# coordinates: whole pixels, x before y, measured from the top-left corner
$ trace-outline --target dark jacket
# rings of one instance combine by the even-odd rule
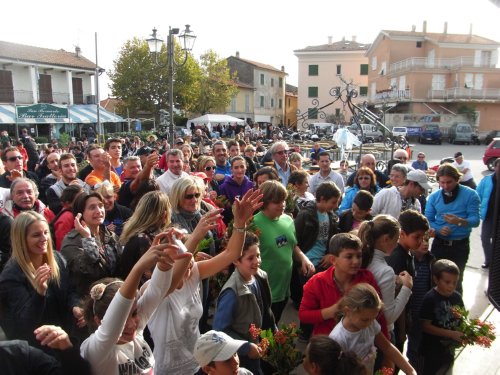
[[[352,209],[348,209],[343,212],[339,215],[339,232],[342,233],[347,233],[351,231],[353,226],[354,220],[352,212]],[[372,215],[368,215],[365,220],[372,220],[373,216]]]
[[[312,247],[316,241],[319,233],[319,223],[317,215],[317,206],[315,201],[310,201],[300,210],[294,221],[298,245],[302,251],[302,252],[307,253]],[[330,221],[327,244],[332,236],[338,233],[338,217],[332,212],[327,212]]]
[[[10,230],[13,219],[9,216],[4,215],[0,214],[0,273],[4,266],[10,258],[11,254]]]
[[[9,188],[10,190],[11,185],[11,181],[6,176],[10,176],[10,172],[7,171],[1,175],[0,176],[0,187]],[[27,178],[35,182],[37,186],[38,188],[40,184],[40,181],[38,177],[34,172],[28,171],[23,171],[23,177]]]
[[[388,176],[382,172],[378,170],[373,171],[375,172],[377,184],[380,188],[384,188],[391,185],[390,180]],[[348,178],[346,184],[346,186],[354,186],[354,180],[356,173],[352,173]]]

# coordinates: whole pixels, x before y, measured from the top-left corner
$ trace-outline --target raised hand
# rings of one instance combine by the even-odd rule
[[[54,349],[65,350],[70,348],[73,346],[70,340],[68,335],[61,327],[50,325],[45,325],[38,328],[34,331],[35,336],[42,346],[47,346]]]
[[[245,226],[252,216],[255,211],[260,208],[263,204],[262,199],[263,195],[258,188],[257,190],[249,190],[241,199],[235,198],[233,206],[234,223],[235,227],[241,227]]]
[[[75,216],[74,222],[74,226],[75,228],[83,238],[89,238],[91,237],[91,233],[90,229],[86,224],[84,220],[81,220],[83,214],[79,213]]]
[[[7,179],[12,182],[16,179],[19,178],[23,177],[23,171],[21,170],[17,170],[13,169],[10,171],[10,175],[6,176]]]
[[[41,295],[44,296],[47,290],[48,286],[48,281],[51,276],[51,268],[45,263],[36,269],[35,274],[35,276],[36,292]]]
[[[152,268],[156,264],[160,270],[167,271],[171,269],[175,261],[179,259],[188,258],[192,257],[192,253],[186,253],[178,254],[178,247],[172,243],[172,232],[164,232],[159,234],[155,237],[151,246],[148,250],[139,260],[135,265],[140,268],[142,272],[144,272]],[[164,243],[161,243],[162,240],[168,240]]]

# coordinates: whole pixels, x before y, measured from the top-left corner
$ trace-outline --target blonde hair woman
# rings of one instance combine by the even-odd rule
[[[45,218],[36,212],[29,211],[19,214],[13,222],[11,228],[12,256],[0,275],[0,305],[2,309],[2,326],[8,339],[19,339],[26,340],[32,345],[40,347],[33,333],[36,328],[43,324],[57,325],[68,331],[71,327],[72,313],[73,309],[75,317],[79,318],[81,312],[77,306],[78,300],[69,291],[68,273],[62,256],[53,251],[51,238],[48,224]]]
[[[153,191],[145,194],[139,201],[133,214],[125,224],[120,238],[120,242],[124,247],[121,260],[120,278],[125,279],[136,263],[141,257],[150,247],[156,235],[166,230],[170,223],[171,207],[168,197],[164,192],[158,191]],[[143,282],[150,278],[151,274],[148,272],[143,275]]]

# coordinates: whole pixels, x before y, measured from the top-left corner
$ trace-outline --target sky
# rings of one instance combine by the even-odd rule
[[[416,31],[422,31],[423,20],[427,21],[427,32],[443,32],[444,22],[448,22],[448,33],[468,34],[472,23],[472,33],[500,42],[500,9],[489,0],[351,0],[347,1],[331,0],[286,1],[278,0],[254,0],[246,2],[235,0],[145,0],[141,1],[123,0],[119,1],[91,0],[82,1],[66,0],[26,0],[6,2],[3,6],[2,19],[0,23],[0,40],[40,47],[73,51],[76,45],[80,46],[83,55],[95,62],[95,32],[97,36],[98,64],[107,70],[113,69],[113,64],[125,42],[133,37],[148,38],[154,26],[165,41],[169,26],[184,29],[184,24],[189,24],[197,37],[193,51],[195,59],[210,49],[223,58],[234,56],[238,50],[241,58],[268,64],[280,70],[283,65],[288,74],[287,83],[298,85],[298,60],[293,51],[310,46],[326,44],[330,35],[336,41],[356,35],[358,43],[372,43],[382,29],[411,31],[412,25],[416,25]],[[100,100],[105,99],[112,91],[108,88],[110,82],[105,73],[100,80]]]

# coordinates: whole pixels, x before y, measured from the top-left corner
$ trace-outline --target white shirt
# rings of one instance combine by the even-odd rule
[[[401,213],[402,203],[402,197],[399,191],[398,187],[393,186],[393,187],[381,189],[374,197],[371,214],[375,216],[379,214],[387,214],[392,216],[397,219]],[[421,212],[421,206],[419,200],[414,198],[412,204],[409,208],[414,209]]]
[[[0,187],[0,208],[1,210],[4,206],[7,200],[10,200],[10,189],[6,188]]]
[[[324,182],[330,181],[334,182],[343,194],[344,192],[344,179],[340,173],[330,170],[330,173],[325,177],[321,176],[321,171],[316,173],[310,178],[309,183],[309,187],[308,191],[315,195],[317,189],[320,184]]]
[[[177,175],[173,173],[169,170],[168,170],[156,179],[156,181],[158,184],[160,188],[160,190],[167,194],[169,194],[172,186],[175,181],[180,178],[183,177],[189,176],[186,172],[182,171],[180,175]]]
[[[471,170],[471,165],[469,161],[464,160],[463,159],[461,164],[458,164],[456,161],[451,164],[454,165],[462,174],[464,169],[468,169],[468,171],[462,176],[461,181],[467,181],[474,178]]]

